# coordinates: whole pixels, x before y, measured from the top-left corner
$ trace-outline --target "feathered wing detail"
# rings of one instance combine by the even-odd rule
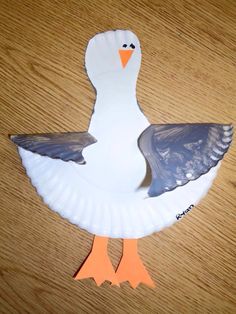
[[[10,137],[13,142],[19,146],[23,148],[32,152],[37,153],[43,156],[47,156],[56,159],[60,159],[64,161],[73,161],[80,164],[84,164],[85,161],[82,155],[82,150],[87,146],[92,144],[96,142],[96,139],[87,132],[71,132],[69,133],[55,133],[35,134],[31,134],[11,135]]]
[[[206,173],[219,162],[227,151],[232,140],[233,130],[233,126],[224,124],[198,123],[200,124],[177,124],[155,125],[151,125],[143,132],[139,138],[139,145],[140,149],[150,165],[152,173],[152,181],[148,193],[152,197],[157,196],[174,189],[178,186],[182,186],[191,180],[194,180]]]

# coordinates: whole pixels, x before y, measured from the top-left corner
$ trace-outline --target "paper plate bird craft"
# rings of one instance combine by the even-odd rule
[[[139,40],[133,32],[126,30],[116,30],[98,34],[89,41],[85,56],[85,64],[88,75],[97,93],[96,100],[88,131],[82,132],[24,135],[14,135],[10,137],[18,147],[22,162],[33,185],[46,204],[54,211],[80,227],[95,235],[91,252],[74,278],[79,279],[92,277],[98,285],[107,280],[116,285],[127,280],[134,289],[140,282],[154,288],[154,283],[138,255],[137,246],[137,239],[159,231],[177,221],[194,206],[209,190],[220,166],[220,161],[228,149],[232,139],[233,129],[231,124],[200,123],[192,124],[150,124],[138,105],[136,94],[136,84],[141,62],[141,50]],[[123,238],[123,253],[118,267],[115,272],[107,253],[107,244],[109,238]],[[145,184],[149,168],[151,172],[151,181]]]

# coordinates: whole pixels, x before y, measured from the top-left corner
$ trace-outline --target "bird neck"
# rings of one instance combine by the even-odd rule
[[[149,124],[148,120],[141,111],[136,98],[136,93],[135,88],[131,89],[127,87],[118,86],[120,87],[113,89],[97,91],[97,96],[92,117],[90,123],[88,131],[94,136],[98,139],[104,136],[105,132],[108,136],[112,129],[114,134],[116,129],[120,137],[120,129],[127,130],[128,133],[132,129],[139,133],[143,131]]]
[[[126,115],[134,114],[140,111],[140,109],[137,102],[136,93],[135,87],[122,85],[120,85],[114,88],[100,89],[97,90],[97,94],[96,101],[94,107],[94,113],[93,117],[97,116],[101,119],[109,117],[110,118],[119,117],[124,118],[125,114]]]
[[[97,90],[97,96],[94,109],[98,110],[102,109],[110,111],[117,111],[121,110],[128,109],[128,107],[132,107],[137,104],[136,94],[136,90],[135,87],[125,86],[117,86],[116,88],[102,89]]]
[[[117,129],[124,128],[129,131],[132,126],[137,130],[141,130],[148,125],[147,119],[141,111],[136,98],[136,91],[137,71],[128,71],[125,73],[121,72],[107,73],[94,80],[97,94],[96,101],[94,107],[94,112],[91,118],[89,129],[89,132],[96,137],[105,132],[109,132],[110,129]]]

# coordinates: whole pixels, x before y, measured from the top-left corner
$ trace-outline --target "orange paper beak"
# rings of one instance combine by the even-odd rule
[[[121,62],[124,69],[127,64],[132,55],[133,51],[134,50],[126,50],[120,49],[119,51]]]

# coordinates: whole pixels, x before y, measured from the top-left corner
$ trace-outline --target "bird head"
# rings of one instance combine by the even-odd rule
[[[93,85],[98,89],[101,84],[104,88],[104,85],[119,84],[119,85],[136,84],[137,79],[141,63],[141,50],[139,41],[136,35],[132,32],[128,30],[118,30],[114,31],[109,31],[95,35],[89,42],[87,48],[85,56],[85,64],[87,71],[87,73]]]

